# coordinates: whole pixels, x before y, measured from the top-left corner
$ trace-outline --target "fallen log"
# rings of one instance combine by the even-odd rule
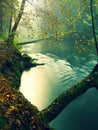
[[[17,88],[17,85],[19,85],[20,79],[20,77],[25,66],[24,59],[14,46],[9,45],[5,44],[0,44],[0,82],[0,120],[2,120],[3,124],[5,121],[5,124],[2,129],[4,130],[8,129],[9,130],[50,130],[49,126],[48,125],[41,117],[40,111],[25,98],[22,93],[19,92]],[[18,80],[18,84],[17,82]]]
[[[77,84],[66,91],[58,97],[45,109],[41,111],[42,114],[44,119],[46,119],[48,123],[49,123],[58,116],[67,105],[79,96],[84,93],[90,88],[92,87],[96,87],[97,90],[98,88],[98,63],[94,68],[92,72],[83,80]]]
[[[4,44],[0,44],[0,121],[1,119],[3,123],[2,128],[4,130],[49,130],[53,129],[49,127],[48,123],[50,122],[59,115],[60,112],[71,102],[76,98],[89,89],[89,88],[94,87],[98,88],[98,65],[96,65],[91,74],[90,74],[82,81],[76,85],[72,87],[65,92],[54,100],[52,104],[50,105],[45,109],[41,111],[38,110],[36,106],[32,105],[23,95],[23,94],[18,91],[17,86],[19,86],[21,74],[25,67],[25,61],[24,59],[15,47],[10,45]],[[30,59],[25,57],[27,61],[28,59]],[[31,64],[29,67],[32,66]]]

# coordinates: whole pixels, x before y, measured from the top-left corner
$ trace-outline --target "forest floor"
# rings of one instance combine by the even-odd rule
[[[93,71],[83,80],[76,85],[71,88],[58,97],[51,105],[42,111],[39,111],[36,106],[32,105],[23,95],[23,94],[18,91],[18,90],[20,83],[20,78],[22,73],[24,69],[29,68],[33,66],[30,61],[32,59],[26,55],[24,56],[22,56],[19,52],[13,45],[9,45],[1,42],[0,45],[0,130],[54,130],[48,126],[48,123],[52,120],[71,102],[76,98],[85,92],[90,88],[92,87],[96,87],[98,90],[98,64],[94,67]]]
[[[25,65],[24,64],[24,60],[21,55],[14,46],[10,45],[8,45],[5,43],[0,43],[0,130],[38,130],[50,130],[49,126],[47,124],[41,117],[39,110],[33,105],[29,102],[27,100],[17,89],[17,84],[18,86],[20,82],[20,78]],[[25,58],[26,60],[30,58]]]
[[[5,118],[6,116],[6,114],[7,114],[11,112],[11,110],[16,109],[13,107],[11,107],[10,99],[12,96],[13,100],[14,103],[14,99],[15,100],[17,99],[16,95],[17,96],[15,92],[14,94],[11,87],[12,82],[12,78],[14,78],[10,76],[13,76],[9,74],[11,74],[10,71],[9,69],[8,71],[9,66],[10,67],[8,64],[8,68],[6,67],[7,68],[3,67],[6,65],[4,64],[8,62],[6,61],[12,61],[13,54],[15,54],[16,50],[15,48],[12,47],[14,46],[8,45],[5,43],[0,43],[0,130],[3,129],[8,129],[9,127],[9,125],[8,125],[6,120],[3,117],[2,119],[2,114]],[[7,76],[5,76],[5,73],[7,69],[7,71]],[[3,112],[2,109],[5,109]],[[5,115],[5,111],[6,113]]]

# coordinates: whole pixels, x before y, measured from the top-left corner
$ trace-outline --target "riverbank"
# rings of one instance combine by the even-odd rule
[[[0,72],[6,77],[8,81],[11,81],[11,85],[16,88],[18,88],[20,84],[20,80],[21,74],[23,70],[28,69],[31,67],[36,66],[35,64],[32,64],[32,59],[26,55],[24,55],[22,56],[20,52],[19,54],[19,52],[15,47],[11,45],[7,45],[6,43],[0,43]]]
[[[37,110],[39,109],[33,105],[18,91],[18,87],[20,86],[20,79],[22,72],[24,69],[28,69],[31,67],[36,65],[37,64],[32,64],[32,62],[31,58],[26,55],[24,55],[22,56],[20,52],[13,46],[12,45],[8,45],[5,43],[0,43],[0,90],[0,130],[51,130],[49,129],[53,130],[54,129],[49,128],[48,123],[49,123],[57,117],[65,107],[67,107],[71,102],[84,93],[90,88],[94,87],[96,88],[97,87],[98,89],[98,65],[96,65],[96,66],[90,74],[83,80],[66,91],[54,100],[48,107],[41,111]],[[28,84],[24,86],[28,88]],[[39,101],[39,98],[42,96],[39,96],[38,99]],[[58,88],[60,86],[59,84]]]
[[[0,43],[0,129],[3,130],[33,130],[31,129],[38,130],[48,130],[50,129],[46,123],[46,122],[41,119],[41,116],[39,110],[33,105],[29,102],[25,98],[17,89],[19,88],[20,84],[20,79],[22,72],[24,69],[28,69],[33,66],[36,66],[30,62],[31,58],[25,55],[26,56],[22,56],[16,48],[12,45],[8,45],[5,43]]]

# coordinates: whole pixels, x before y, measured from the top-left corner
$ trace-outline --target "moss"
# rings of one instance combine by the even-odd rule
[[[19,63],[19,59],[12,58],[14,59],[9,61],[7,59],[6,61],[3,65],[0,71],[1,71],[6,78],[10,81],[11,81],[13,87],[18,88],[19,88],[20,84],[20,80],[21,74],[23,70],[24,67],[22,62],[21,64],[22,61],[21,60],[19,64],[18,61]]]
[[[45,130],[50,130],[48,124],[41,119],[39,110],[33,105],[25,99],[25,97],[17,90],[19,88],[20,84],[21,75],[24,69],[26,69],[27,66],[28,70],[30,67],[34,66],[32,63],[32,59],[29,57],[25,55],[26,56],[22,56],[13,46],[11,46],[4,44],[0,44],[0,66],[0,87],[0,116],[1,116],[7,119],[8,123],[8,126],[6,120],[5,120],[2,118],[1,117],[0,124],[1,129],[6,130],[28,130],[34,129]],[[14,86],[15,88],[13,88]],[[15,89],[16,87],[17,89]]]
[[[7,120],[3,119],[5,118],[0,117],[0,129],[3,129],[7,124]]]
[[[3,51],[4,53],[6,52],[7,54],[5,54],[5,55],[3,53],[1,54],[2,57],[1,57],[2,62],[3,61],[0,67],[0,73],[1,71],[3,75],[10,81],[12,85],[10,85],[18,89],[20,85],[20,83],[21,75],[24,70],[28,70],[32,67],[36,66],[35,62],[33,65],[32,61],[33,62],[32,58],[25,54],[22,56],[20,52],[16,51],[18,50],[13,50],[13,47],[12,49],[6,46],[5,50]],[[13,56],[12,54],[9,60],[9,56],[7,55],[8,53],[9,55],[9,53],[13,53]],[[2,58],[4,59],[5,57],[5,61],[3,60],[2,59]],[[14,53],[12,52],[14,51]],[[4,55],[4,56],[2,56],[2,55],[3,55]]]
[[[23,54],[22,57],[22,59],[24,63],[24,69],[26,70],[28,70],[32,67],[34,67],[38,64],[34,63],[34,59],[33,59],[26,54]]]
[[[6,41],[8,37],[7,35],[0,33],[0,39],[3,39],[1,40]]]

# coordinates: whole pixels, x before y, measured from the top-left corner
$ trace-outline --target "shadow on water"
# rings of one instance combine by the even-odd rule
[[[67,44],[71,41],[67,41],[66,44],[64,43],[60,45],[56,44],[57,43],[52,44],[40,43],[29,45],[27,45],[23,46],[23,52],[28,54],[33,58],[37,59],[37,63],[45,63],[45,65],[43,66],[38,66],[34,68],[31,68],[30,71],[24,72],[23,73],[21,83],[20,90],[31,103],[35,105],[41,110],[46,107],[58,96],[63,92],[83,79],[91,72],[94,66],[97,62],[97,58],[95,54],[93,53],[95,52],[94,47],[89,48],[86,53],[78,53],[76,50],[75,46],[72,44]],[[97,113],[98,107],[97,103],[98,99],[98,96],[97,91],[95,88],[91,88],[84,94],[83,94],[67,106],[56,119],[49,124],[57,130],[98,130],[98,126],[97,122],[98,118],[98,111]]]
[[[50,123],[50,125],[54,127],[57,130],[98,130],[98,122],[97,124],[98,118],[98,91],[94,88],[89,89],[85,94],[83,94],[67,106],[62,112],[55,120]]]

